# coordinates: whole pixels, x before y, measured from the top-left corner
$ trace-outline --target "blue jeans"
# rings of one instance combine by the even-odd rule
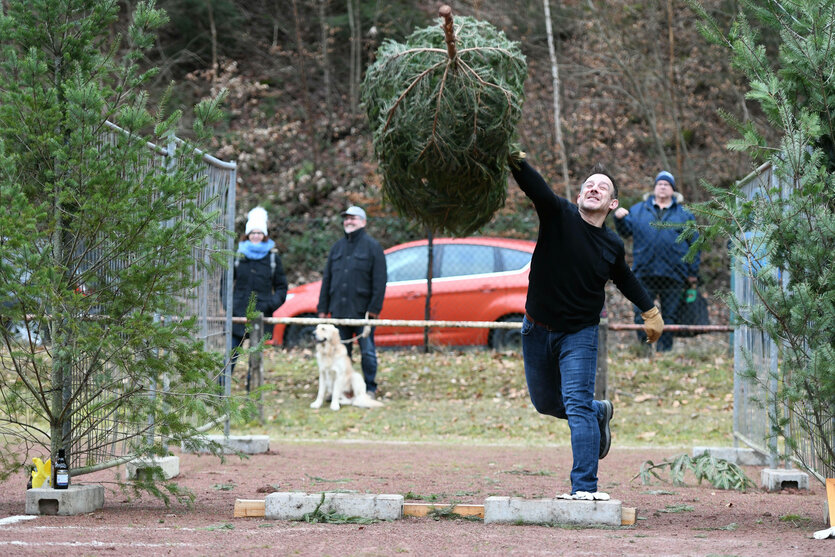
[[[526,379],[532,403],[539,413],[567,420],[570,430],[573,464],[570,476],[572,494],[578,491],[597,492],[600,443],[600,423],[604,417],[604,406],[594,399],[598,344],[598,325],[591,326],[574,333],[553,332],[532,323],[525,316],[522,327],[522,346]]]
[[[375,380],[377,369],[377,361],[376,348],[374,342],[374,338],[375,327],[371,327],[370,334],[366,337],[358,339],[361,355],[361,366],[366,386],[367,392],[375,393],[377,389],[377,384]],[[359,326],[338,326],[339,333],[342,340],[346,340],[355,336],[360,337],[363,327]],[[352,353],[353,342],[348,342],[346,346],[349,358],[351,357]]]
[[[684,284],[671,277],[657,276],[646,276],[637,278],[653,299],[658,298],[660,305],[660,309],[664,323],[671,324],[677,323],[678,308],[684,291]],[[663,332],[657,343],[657,352],[671,351],[673,344],[673,335],[669,332]],[[633,305],[634,321],[637,325],[643,323],[640,309]],[[638,330],[637,335],[641,343],[645,342],[647,337],[643,330]]]

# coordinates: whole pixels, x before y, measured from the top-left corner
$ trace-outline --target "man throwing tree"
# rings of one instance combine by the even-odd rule
[[[531,264],[525,314],[522,327],[522,344],[526,380],[532,402],[537,412],[568,420],[573,457],[570,494],[563,494],[559,498],[593,500],[608,500],[610,495],[598,491],[598,464],[608,453],[611,442],[610,422],[613,415],[612,402],[593,400],[597,361],[599,317],[605,301],[605,285],[610,278],[626,297],[642,310],[648,342],[656,342],[664,329],[660,312],[627,265],[622,239],[604,225],[607,214],[618,207],[617,188],[613,178],[598,164],[582,185],[575,205],[553,193],[540,174],[526,162],[524,152],[511,155],[510,166],[516,182],[533,203],[541,223]]]

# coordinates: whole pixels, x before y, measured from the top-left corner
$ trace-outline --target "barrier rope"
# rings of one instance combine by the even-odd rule
[[[453,321],[417,320],[367,319],[347,319],[300,317],[289,317],[273,318],[263,317],[264,324],[307,325],[329,324],[347,326],[391,327],[438,328],[480,328],[503,329],[521,329],[521,321],[515,322]],[[702,332],[707,333],[735,331],[736,327],[732,325],[689,325],[665,324],[664,330],[670,332]],[[642,324],[611,322],[604,318],[599,323],[614,331],[635,331],[644,329]],[[243,317],[233,317],[233,323],[246,323],[247,319]]]

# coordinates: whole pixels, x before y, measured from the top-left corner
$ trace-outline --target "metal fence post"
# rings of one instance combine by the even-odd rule
[[[226,248],[228,252],[224,283],[225,297],[225,323],[224,327],[225,339],[225,364],[223,372],[225,385],[224,394],[227,398],[231,396],[231,360],[233,348],[232,334],[234,271],[234,243],[236,191],[236,172],[234,168],[228,178],[226,205],[226,228],[230,233],[227,238]],[[224,421],[224,435],[228,437],[230,433],[230,421],[228,415]]]
[[[247,381],[248,392],[252,388],[258,390],[263,384],[263,361],[261,348],[250,353]],[[252,328],[250,332],[250,347],[255,347],[261,344],[264,328],[264,318],[263,314],[259,312],[252,323]],[[257,397],[257,405],[260,423],[264,424],[264,417],[262,395],[259,390]]]

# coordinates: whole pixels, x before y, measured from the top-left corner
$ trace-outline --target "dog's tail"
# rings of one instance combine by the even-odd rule
[[[367,393],[363,392],[354,398],[352,405],[363,408],[375,408],[382,407],[385,405],[380,401],[370,398]]]
[[[366,391],[366,385],[362,374],[352,371],[350,376],[351,388],[355,394],[352,403],[355,406],[365,408],[373,408],[382,407],[383,403],[370,397]]]

